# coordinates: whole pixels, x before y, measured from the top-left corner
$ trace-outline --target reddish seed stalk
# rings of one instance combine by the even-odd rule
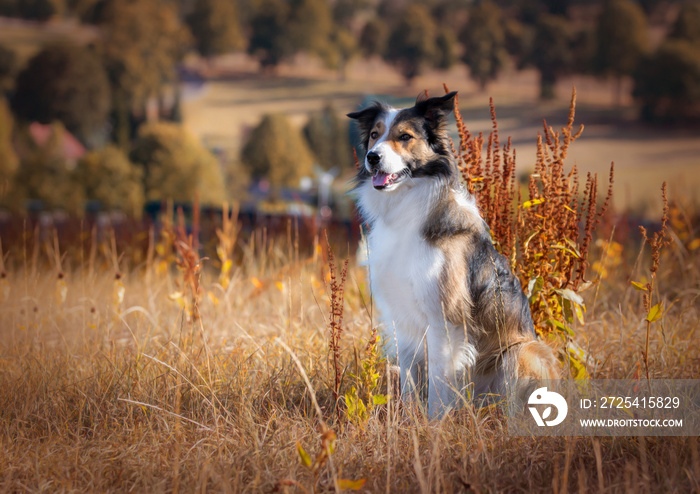
[[[330,276],[330,308],[329,331],[330,335],[329,348],[332,356],[335,379],[333,391],[334,400],[339,422],[341,418],[339,406],[340,387],[342,378],[342,366],[340,358],[340,342],[343,330],[342,326],[344,309],[344,287],[347,276],[349,258],[345,260],[339,278],[336,273],[336,267],[334,255],[329,244],[328,249],[328,264]],[[328,238],[326,235],[326,240],[328,243]]]
[[[607,211],[612,198],[613,168],[611,167],[608,194],[601,210],[597,209],[598,189],[597,176],[588,175],[582,201],[578,203],[579,185],[578,171],[574,168],[566,173],[564,163],[569,147],[581,134],[583,127],[573,131],[576,95],[574,90],[566,125],[558,132],[543,122],[543,130],[538,136],[535,169],[528,182],[528,206],[521,204],[521,191],[516,176],[515,152],[509,140],[501,146],[494,103],[490,102],[492,129],[486,140],[485,157],[481,154],[485,139],[480,135],[476,137],[469,133],[456,104],[455,115],[460,140],[457,157],[461,175],[469,192],[474,195],[478,206],[489,225],[497,249],[511,261],[524,289],[532,279],[543,277],[545,288],[532,303],[533,318],[538,331],[545,334],[556,330],[546,321],[562,316],[551,313],[552,299],[559,297],[554,290],[568,288],[576,291],[584,279],[591,242],[600,219]],[[579,225],[583,222],[583,233],[579,235]]]

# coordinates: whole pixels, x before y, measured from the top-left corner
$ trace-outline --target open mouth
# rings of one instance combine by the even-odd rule
[[[402,172],[389,174],[377,171],[372,178],[372,182],[375,189],[380,190],[385,190],[390,188],[395,185],[404,180],[407,175],[406,170],[403,170]]]

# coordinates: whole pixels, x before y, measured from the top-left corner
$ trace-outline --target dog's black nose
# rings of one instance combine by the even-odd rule
[[[381,157],[378,153],[374,152],[370,152],[366,155],[366,159],[368,163],[372,166],[375,166],[380,163]]]

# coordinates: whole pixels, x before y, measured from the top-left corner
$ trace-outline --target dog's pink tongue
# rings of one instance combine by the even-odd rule
[[[373,186],[376,187],[381,187],[386,185],[389,180],[389,174],[378,172],[377,174],[373,176]]]

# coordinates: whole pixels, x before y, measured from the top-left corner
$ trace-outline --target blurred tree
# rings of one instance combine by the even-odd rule
[[[639,5],[630,0],[606,0],[598,19],[596,34],[597,45],[593,63],[594,71],[603,76],[614,76],[617,81],[616,89],[617,101],[621,101],[622,78],[633,73],[645,52],[647,45],[648,30],[645,13]]]
[[[304,135],[317,161],[324,169],[328,170],[334,167],[345,169],[353,165],[352,153],[350,146],[348,128],[345,118],[341,118],[331,104],[325,106],[322,111],[311,114],[309,120],[303,130]]]
[[[539,18],[536,26],[532,49],[528,61],[540,71],[540,98],[549,100],[555,96],[554,90],[557,79],[571,71],[573,60],[573,53],[571,45],[572,39],[571,27],[567,19],[561,16],[543,14]]]
[[[289,18],[286,24],[286,37],[288,42],[293,48],[294,53],[301,52],[319,53],[329,41],[329,37],[334,28],[332,14],[327,0],[290,0],[291,9]]]
[[[281,114],[265,115],[260,124],[252,132],[250,138],[242,150],[242,161],[248,168],[253,176],[257,178],[266,178],[275,186],[299,187],[300,178],[312,175],[313,156],[299,130],[293,127],[286,116]]]
[[[529,63],[533,47],[535,35],[535,29],[533,25],[519,20],[513,17],[510,17],[504,20],[503,26],[505,38],[505,45],[507,51],[513,59],[517,68],[522,69]]]
[[[508,61],[508,53],[506,49],[506,38],[501,10],[496,4],[487,1],[473,6],[470,10],[469,19],[461,34],[461,40],[464,46],[463,60],[470,69],[471,78],[478,82],[483,92],[489,81],[494,80]]]
[[[143,173],[141,169],[130,162],[124,152],[114,146],[108,146],[99,150],[88,153],[78,163],[74,175],[76,183],[84,190],[83,195],[87,200],[99,200],[105,209],[118,209],[137,218],[141,216],[144,204]]]
[[[80,19],[86,23],[94,23],[96,20],[96,10],[104,0],[66,0],[66,8],[69,13],[70,14]]]
[[[370,57],[374,55],[383,55],[385,52],[389,34],[387,24],[379,19],[375,18],[371,18],[364,26],[361,33],[359,43],[362,55],[366,57]]]
[[[437,29],[427,9],[418,4],[409,4],[402,13],[389,38],[385,55],[386,59],[396,65],[408,83],[420,73],[423,66],[429,63],[434,63],[436,55],[436,39]]]
[[[170,199],[180,202],[194,201],[196,191],[201,203],[219,205],[225,198],[223,174],[217,158],[200,144],[197,139],[177,123],[161,123],[144,124],[139,131],[130,156],[131,161],[143,168],[146,201],[159,201]]]
[[[448,29],[455,33],[460,32],[468,17],[468,7],[472,2],[464,2],[464,0],[428,0],[423,2],[423,5],[428,8],[435,23],[443,29]]]
[[[191,38],[187,29],[180,23],[176,6],[167,0],[105,0],[97,14],[102,33],[99,50],[102,55],[112,89],[112,111],[114,138],[121,148],[127,149],[132,133],[132,116],[135,111],[142,111],[149,97],[157,97],[166,83],[176,82],[175,65],[184,55],[185,49]]]
[[[556,15],[566,16],[569,6],[574,2],[571,0],[541,0],[541,3],[549,14]]]
[[[63,14],[65,10],[65,4],[64,0],[0,0],[0,15],[11,17],[19,17],[27,19],[43,21]]]
[[[334,23],[347,29],[352,29],[354,24],[361,12],[370,8],[372,4],[371,0],[336,0],[333,5],[332,12]]]
[[[597,48],[597,38],[596,31],[594,26],[586,26],[572,34],[572,50],[573,66],[576,72],[581,74],[594,72],[594,60]]]
[[[76,214],[81,214],[83,210],[84,197],[83,190],[76,181],[74,172],[75,164],[65,157],[63,146],[63,134],[66,128],[59,122],[55,122],[51,125],[52,131],[47,142],[42,146],[37,145],[24,129],[20,138],[21,146],[23,150],[21,164],[17,171],[10,195],[15,202],[15,208],[19,204],[21,199],[40,200],[47,209],[63,209]]]
[[[436,40],[436,59],[434,63],[436,68],[446,70],[450,68],[458,61],[457,52],[457,39],[451,28],[440,28]]]
[[[283,0],[260,0],[254,8],[251,20],[251,34],[247,51],[258,59],[263,69],[277,66],[283,60],[293,55],[293,50],[285,38],[285,30],[289,12],[289,4]]]
[[[0,200],[4,199],[3,195],[7,188],[7,186],[13,179],[18,169],[19,161],[13,145],[13,138],[14,122],[6,100],[0,97]]]
[[[345,28],[339,27],[333,31],[327,44],[318,51],[320,55],[327,67],[337,70],[341,79],[345,79],[347,65],[358,52],[358,47],[356,39],[352,32]]]
[[[693,43],[700,43],[700,4],[696,1],[686,1],[683,5],[680,11],[677,19],[669,36],[672,39],[680,39],[689,41]]]
[[[689,120],[700,121],[700,50],[697,45],[686,40],[676,39],[669,39],[662,44],[655,54],[643,60],[635,75],[635,88],[633,94],[642,104],[642,116],[649,120],[672,121],[685,121]]]
[[[187,16],[187,22],[196,42],[198,51],[205,57],[222,54],[242,49],[244,44],[236,3],[229,0],[197,0],[194,6],[194,10]]]
[[[17,57],[15,51],[0,44],[0,95],[5,94],[11,90],[14,85],[15,74],[17,69]]]
[[[49,123],[55,120],[62,121],[66,128],[86,143],[93,142],[103,134],[109,110],[110,92],[108,80],[103,67],[95,54],[86,48],[68,45],[57,45],[47,47],[30,60],[27,66],[18,76],[16,83],[16,89],[12,102],[13,110],[18,117],[26,121],[38,121],[42,123]]]
[[[333,22],[329,5],[325,0],[260,0],[254,8],[254,13],[251,20],[251,36],[248,49],[249,53],[257,57],[263,69],[275,67],[282,61],[290,58],[300,52],[307,52],[327,57],[331,51],[328,46],[333,28]]]

